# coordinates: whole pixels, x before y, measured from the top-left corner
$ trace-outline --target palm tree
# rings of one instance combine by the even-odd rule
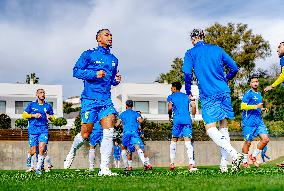
[[[26,76],[26,83],[29,84],[38,84],[39,82],[39,77],[37,77],[35,73],[31,73],[31,74]]]

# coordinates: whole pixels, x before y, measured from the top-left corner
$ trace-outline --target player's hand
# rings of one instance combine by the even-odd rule
[[[258,108],[262,109],[263,107],[263,103],[259,103],[258,105],[257,103],[257,108]]]
[[[33,114],[32,117],[36,118],[40,118],[42,115],[39,113],[35,113],[37,114]]]
[[[99,70],[98,72],[97,70],[97,78],[104,78],[106,74],[107,73],[103,70]]]
[[[47,119],[51,119],[51,116],[50,115],[46,113],[46,117]]]
[[[273,86],[271,85],[269,86],[267,86],[264,90],[264,92],[267,92],[273,89]]]
[[[193,95],[191,94],[190,93],[189,98],[191,101],[195,101],[195,99]]]
[[[173,123],[173,118],[169,118],[170,123]]]
[[[266,113],[268,113],[269,109],[267,108],[262,108],[262,111]]]
[[[121,79],[121,74],[118,72],[120,71],[118,71],[115,77],[116,82],[120,83],[122,78]]]

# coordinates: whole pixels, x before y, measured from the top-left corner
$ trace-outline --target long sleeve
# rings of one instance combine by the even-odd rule
[[[246,103],[241,103],[241,110],[252,110],[257,109],[257,106],[255,105],[249,105]]]
[[[284,83],[284,65],[282,68],[282,72],[275,82],[271,85],[274,87],[275,87],[282,83],[283,81]]]
[[[223,63],[229,68],[228,74],[227,72],[226,79],[228,80],[232,80],[236,75],[238,71],[238,67],[234,60],[222,49],[222,59]]]
[[[116,81],[116,75],[118,71],[117,72],[117,68],[118,64],[116,59],[116,61],[115,66],[112,73],[111,80],[111,85],[116,86],[121,82]]]
[[[182,70],[184,74],[185,86],[186,93],[187,95],[191,95],[192,76],[192,72],[193,62],[192,58],[189,52],[188,51],[185,55],[184,60],[183,67],[182,65]]]
[[[92,69],[87,69],[88,64],[89,60],[89,57],[90,51],[86,51],[82,53],[82,54],[76,63],[73,69],[73,77],[75,77],[79,79],[86,80],[96,80],[97,78],[97,71],[91,70]]]

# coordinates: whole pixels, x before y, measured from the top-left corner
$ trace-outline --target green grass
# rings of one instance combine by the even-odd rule
[[[265,165],[260,168],[243,169],[236,173],[221,174],[216,167],[201,167],[197,172],[191,173],[185,168],[178,168],[174,171],[170,171],[166,168],[155,168],[154,170],[145,172],[141,169],[136,169],[130,172],[124,172],[121,170],[113,170],[119,173],[119,176],[115,177],[98,177],[96,173],[85,172],[84,170],[79,171],[69,170],[54,170],[48,173],[45,173],[40,176],[35,175],[35,173],[26,173],[23,171],[0,171],[0,190],[61,190],[59,191],[68,190],[140,190],[217,190],[284,190],[284,169],[276,167],[272,165]]]

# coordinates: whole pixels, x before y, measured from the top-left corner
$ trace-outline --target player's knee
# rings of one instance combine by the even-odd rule
[[[262,142],[267,144],[270,140],[269,137],[266,137],[261,140]]]
[[[90,134],[89,132],[84,132],[86,133],[82,133],[82,138],[86,140],[87,139],[89,138]]]
[[[30,151],[30,154],[33,155],[36,153],[36,148],[32,148]]]
[[[243,143],[247,146],[250,146],[251,144],[251,142],[247,141],[246,141]]]

